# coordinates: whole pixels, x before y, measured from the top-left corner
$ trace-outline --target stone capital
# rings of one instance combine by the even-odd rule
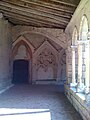
[[[71,48],[74,52],[76,50],[77,46],[75,45],[71,45]]]
[[[81,46],[84,44],[87,45],[90,41],[90,40],[79,40],[77,41],[78,45],[82,45]]]

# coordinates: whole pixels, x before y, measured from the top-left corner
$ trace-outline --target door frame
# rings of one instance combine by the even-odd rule
[[[12,71],[12,81],[13,83],[13,79],[14,75],[13,77],[14,67],[14,62],[17,61],[21,60],[29,62],[28,63],[28,79],[27,83],[32,83],[31,74],[33,73],[30,72],[31,68],[30,66],[32,65],[30,65],[31,63],[29,60],[25,59],[15,59],[14,61],[13,59],[12,69],[13,73]]]
[[[29,56],[26,58],[21,59],[24,60],[28,60],[29,64],[29,84],[32,84],[32,49],[31,49],[28,41],[23,38],[24,39],[19,38],[21,39],[18,38],[15,42],[15,43],[13,43],[12,51],[11,58],[11,64],[12,68],[11,66],[12,70],[11,68],[12,79],[13,77],[13,63],[15,60],[19,60],[20,59],[15,59],[15,57],[18,51],[18,48],[21,46],[19,45],[24,45],[26,47],[27,53]],[[16,41],[17,41],[18,42],[16,42]]]

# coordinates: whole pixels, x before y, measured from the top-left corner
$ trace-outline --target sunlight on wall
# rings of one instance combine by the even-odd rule
[[[0,111],[0,120],[51,120],[51,116],[50,111],[49,109],[19,109],[11,108],[13,109],[9,108],[1,108]]]

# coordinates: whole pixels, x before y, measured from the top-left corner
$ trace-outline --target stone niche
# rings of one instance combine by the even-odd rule
[[[33,81],[34,81],[38,82],[37,81],[41,83],[43,80],[43,84],[45,82],[50,82],[54,81],[55,82],[57,78],[57,59],[58,61],[57,55],[57,51],[46,41],[43,43],[44,44],[39,47],[41,48],[37,48],[39,49],[34,53],[33,58]]]

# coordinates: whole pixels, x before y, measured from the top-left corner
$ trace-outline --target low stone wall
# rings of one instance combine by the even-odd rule
[[[82,116],[83,120],[90,120],[90,106],[88,106],[85,100],[85,95],[82,93],[76,93],[74,88],[70,88],[69,86],[65,85],[64,86],[65,90],[65,94],[71,103],[80,114]]]

